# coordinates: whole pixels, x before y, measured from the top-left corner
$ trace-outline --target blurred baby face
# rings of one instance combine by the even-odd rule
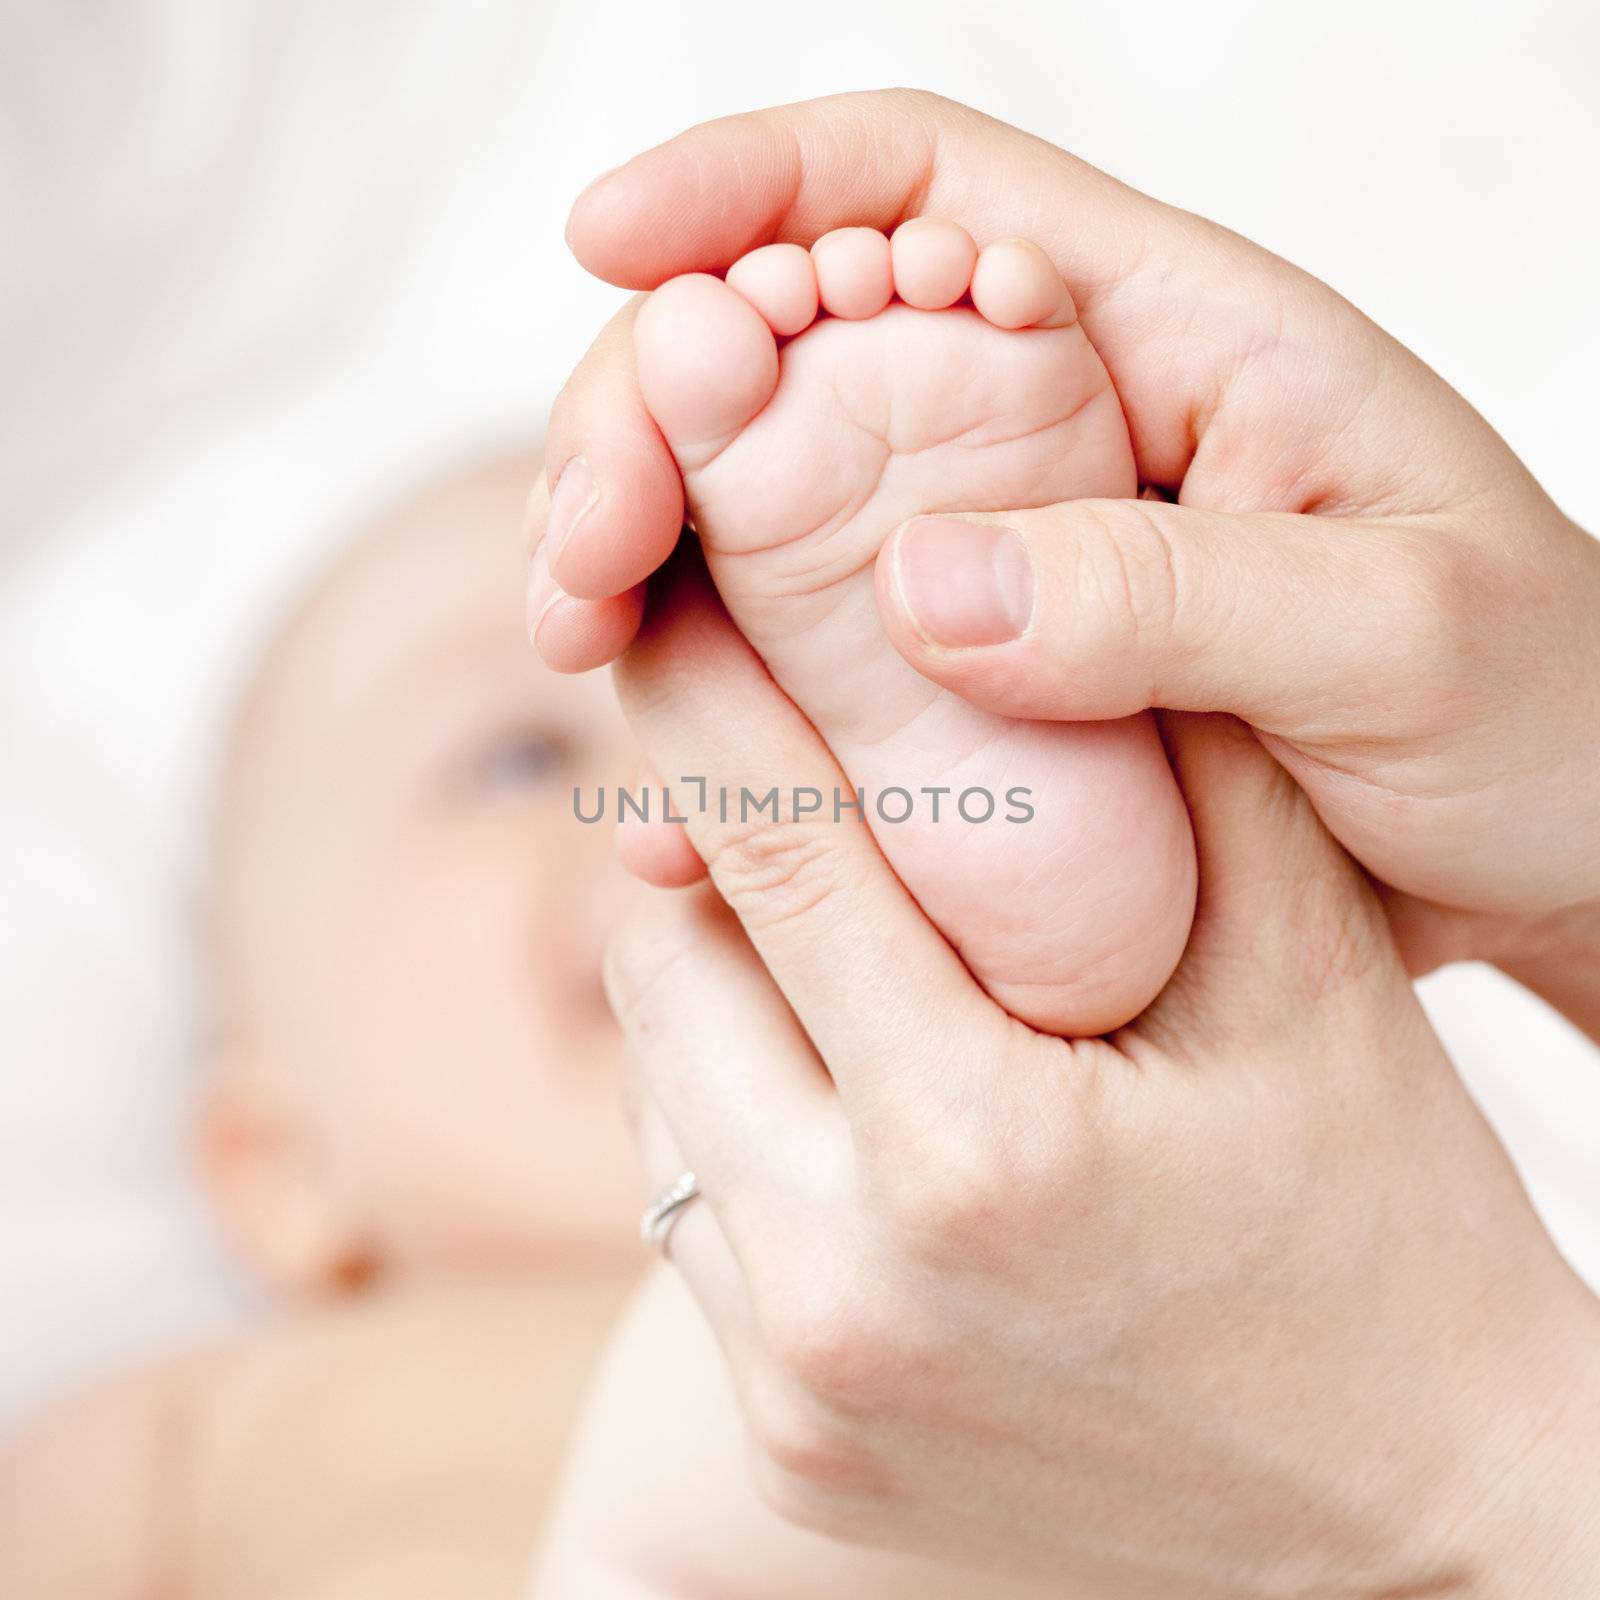
[[[628,779],[632,750],[605,675],[563,680],[540,667],[524,635],[520,507],[534,464],[521,458],[487,464],[422,497],[342,559],[301,606],[271,650],[241,717],[220,820],[215,896],[220,1067],[211,1164],[229,1205],[252,1213],[236,1231],[285,1278],[316,1279],[333,1235],[387,1269],[592,1256],[626,1248],[637,1186],[614,1078],[619,1042],[601,993],[601,949],[625,891],[607,829],[575,820],[571,790]]]

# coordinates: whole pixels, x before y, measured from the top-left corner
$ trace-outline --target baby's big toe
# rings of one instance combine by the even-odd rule
[[[634,334],[638,378],[644,402],[685,470],[695,470],[725,445],[766,405],[777,385],[779,369],[776,344],[766,321],[742,296],[714,277],[693,273],[667,282],[648,297],[636,320]]]

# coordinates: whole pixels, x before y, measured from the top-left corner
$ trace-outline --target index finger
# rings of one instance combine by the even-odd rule
[[[687,546],[665,574],[667,590],[615,672],[622,705],[655,770],[666,780],[696,850],[830,1072],[858,1137],[893,1121],[896,1138],[923,1115],[938,1121],[971,1099],[973,1078],[1002,1047],[1012,1025],[913,901],[878,849],[858,809],[833,804],[858,798],[811,724],[776,685],[722,610],[693,546]]]
[[[634,297],[606,325],[556,398],[550,417],[545,448],[545,474],[550,494],[535,497],[530,507],[530,535],[543,552],[551,574],[567,595],[591,602],[619,595],[648,578],[673,550],[683,523],[684,501],[679,470],[641,398],[634,370],[633,325],[642,297]]]
[[[1122,279],[1147,247],[1142,235],[1174,212],[1045,141],[946,98],[921,91],[889,90],[845,94],[718,119],[697,125],[602,176],[580,195],[568,219],[567,242],[589,272],[621,286],[645,290],[683,272],[720,272],[748,250],[775,241],[808,245],[835,227],[864,226],[886,231],[917,215],[947,216],[965,226],[979,244],[1007,233],[1024,233],[1071,267],[1073,295]],[[1074,220],[1084,207],[1092,208],[1093,226],[1084,230]]]

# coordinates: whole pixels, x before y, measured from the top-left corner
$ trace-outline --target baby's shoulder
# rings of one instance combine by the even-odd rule
[[[42,1600],[93,1594],[106,1600],[146,1600],[182,1591],[181,1532],[189,1519],[186,1501],[197,1421],[223,1355],[209,1348],[91,1381],[44,1407],[0,1441],[0,1594],[35,1596]]]

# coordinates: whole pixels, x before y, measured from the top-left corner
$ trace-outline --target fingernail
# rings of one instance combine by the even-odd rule
[[[548,553],[548,561],[553,564],[577,527],[598,499],[598,489],[586,460],[581,456],[575,456],[567,462],[552,490],[544,547]]]
[[[551,607],[564,596],[550,572],[543,545],[535,553],[529,571],[526,602],[526,618],[527,634],[530,641],[535,640],[540,623]]]
[[[530,561],[543,539],[548,518],[550,499],[548,488],[541,473],[529,494],[525,506],[523,520],[523,538]]]
[[[892,559],[895,586],[902,608],[917,631],[932,644],[959,648],[992,645],[1015,639],[1025,631],[1031,619],[1034,599],[1034,580],[1030,554],[1018,534],[1008,526],[932,516],[912,521],[899,531]]]

